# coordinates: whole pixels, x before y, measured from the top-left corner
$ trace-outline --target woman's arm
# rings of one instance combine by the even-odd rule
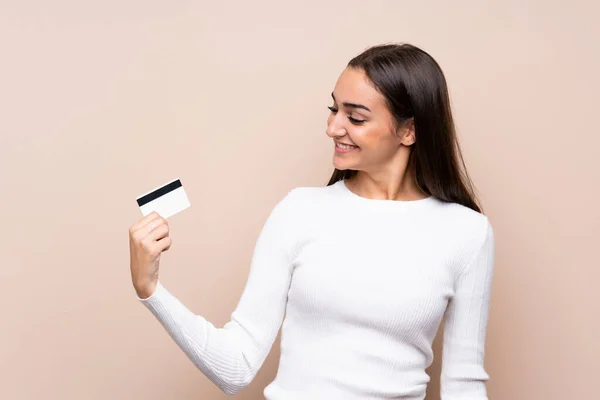
[[[291,218],[295,212],[292,208],[293,190],[273,208],[257,240],[253,255],[247,282],[238,304],[229,321],[222,328],[218,328],[201,316],[194,314],[164,287],[159,280],[153,295],[144,299],[139,298],[157,318],[177,344],[189,358],[207,377],[227,394],[234,394],[244,388],[252,381],[268,354],[280,328],[285,310],[292,271],[292,260],[294,249],[293,234],[298,232]]]
[[[485,383],[489,378],[484,368],[484,350],[493,272],[494,266],[494,235],[492,227],[486,217],[486,225],[481,245],[463,269],[456,282],[455,293],[448,306],[445,319],[444,330],[441,381],[441,400],[488,400]]]

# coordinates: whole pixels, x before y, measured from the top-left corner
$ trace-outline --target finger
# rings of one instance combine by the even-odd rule
[[[163,252],[169,250],[171,246],[172,242],[171,238],[168,236],[165,237],[161,239],[156,242],[158,247],[162,253]]]
[[[148,234],[158,227],[164,224],[168,225],[167,220],[162,217],[158,214],[155,218],[149,220],[146,224],[141,227],[140,226],[140,231],[144,231],[146,235]]]
[[[160,223],[158,227],[154,228],[151,232],[148,233],[147,238],[148,240],[155,241],[159,240],[169,235],[169,229],[168,225]]]
[[[166,219],[159,216],[160,217],[151,220],[144,226],[141,229],[145,231],[145,236],[147,236],[153,232],[153,231],[162,226],[167,226],[165,227],[169,228],[169,225],[167,220]]]
[[[131,228],[132,231],[136,231],[143,227],[144,226],[150,221],[156,218],[160,217],[160,215],[155,211],[153,211],[136,222]]]

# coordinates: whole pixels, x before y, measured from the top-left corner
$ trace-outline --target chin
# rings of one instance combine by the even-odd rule
[[[341,171],[348,170],[352,169],[353,166],[348,163],[336,161],[334,158],[333,165],[333,166],[337,169]]]

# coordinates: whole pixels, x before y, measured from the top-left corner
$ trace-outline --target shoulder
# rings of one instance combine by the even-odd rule
[[[440,202],[439,213],[436,218],[443,230],[447,243],[451,243],[456,254],[462,262],[469,260],[476,254],[482,250],[489,251],[493,251],[494,243],[494,231],[492,225],[488,216],[457,203],[444,203]]]
[[[283,195],[279,197],[272,211],[273,214],[293,216],[296,218],[301,215],[309,213],[314,209],[317,204],[322,204],[324,198],[330,190],[326,187],[297,186],[290,189]]]
[[[290,190],[290,193],[294,193],[297,196],[302,196],[306,198],[316,198],[330,195],[334,193],[337,185],[331,185],[327,186],[297,186]]]
[[[335,193],[336,188],[333,186],[298,186],[289,190],[288,192],[282,201],[292,204],[296,207],[308,207],[320,204]]]
[[[484,238],[492,228],[490,220],[486,215],[467,207],[457,203],[444,203],[440,201],[440,205],[439,209],[442,214],[444,221],[455,230],[472,238]]]
[[[294,222],[304,225],[320,217],[317,217],[327,210],[326,204],[332,203],[332,196],[335,192],[336,188],[331,186],[317,187],[319,186],[297,186],[288,190],[284,195],[280,197],[272,212],[286,219],[288,223]]]
[[[304,238],[307,234],[311,225],[311,221],[317,220],[323,196],[326,196],[327,189],[320,187],[293,187],[279,197],[269,214],[264,226],[265,232],[276,232],[273,236],[277,236],[277,240],[287,244],[286,245],[294,246]]]

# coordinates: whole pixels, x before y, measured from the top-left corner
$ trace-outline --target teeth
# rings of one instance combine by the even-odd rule
[[[339,143],[336,145],[342,149],[348,150],[353,148],[356,146],[352,146],[344,145]]]

